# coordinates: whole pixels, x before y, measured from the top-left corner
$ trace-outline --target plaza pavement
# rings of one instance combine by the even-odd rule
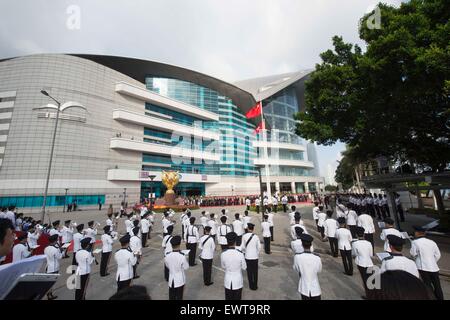
[[[263,248],[260,254],[258,291],[249,291],[246,273],[244,271],[244,288],[242,298],[246,300],[299,300],[300,296],[297,291],[298,281],[298,274],[292,269],[293,257],[290,247],[290,230],[288,214],[278,212],[274,217],[275,229],[271,255],[265,254]],[[322,299],[353,299],[360,300],[364,293],[359,273],[356,267],[353,276],[348,276],[343,273],[342,259],[330,257],[330,250],[328,242],[322,242],[312,219],[311,204],[298,205],[308,231],[314,238],[313,244],[316,252],[320,254],[323,266],[319,279],[322,291]],[[168,287],[163,275],[163,256],[161,244],[162,240],[161,213],[155,216],[155,224],[148,243],[149,247],[143,249],[143,256],[137,270],[140,278],[134,280],[133,284],[146,286],[152,299],[168,300]],[[191,267],[186,272],[187,282],[184,293],[184,299],[201,300],[224,300],[224,289],[223,285],[224,273],[220,266],[220,246],[217,246],[213,267],[213,285],[208,287],[203,285],[201,261],[197,258],[197,266]],[[86,299],[107,299],[116,292],[115,272],[116,267],[113,255],[110,262],[108,271],[110,275],[106,277],[99,277],[99,266],[94,264],[86,293]],[[86,223],[91,220],[99,221],[103,228],[106,218],[106,209],[101,211],[95,210],[66,213],[50,213],[52,221],[59,219],[63,221],[69,219],[78,223]],[[69,290],[66,285],[66,281],[71,274],[66,274],[66,268],[72,262],[71,258],[61,260],[61,275],[54,287],[54,293],[60,299],[74,300],[74,290]],[[445,275],[450,268],[450,241],[446,238],[436,237],[443,256],[439,263]],[[442,275],[441,280],[445,298],[450,299],[450,277]],[[250,213],[252,220],[256,225],[256,232],[262,241],[260,227],[261,216],[255,213]],[[233,219],[235,212],[241,213],[245,210],[244,206],[225,207],[229,210],[228,217]],[[201,210],[205,210],[219,214],[221,207],[213,207],[193,211],[193,216],[197,217],[198,224]],[[406,227],[407,231],[412,222],[427,222],[426,218],[418,218],[410,215],[406,217],[410,221]],[[376,252],[381,252],[384,244],[379,238],[379,231],[377,226],[376,243]],[[181,234],[181,226],[179,222],[180,212],[174,216],[177,222],[175,226],[174,234]],[[124,233],[123,217],[119,222],[119,233]],[[113,253],[120,247],[118,241],[114,244]],[[409,243],[404,250],[404,254],[409,255]],[[378,259],[374,257],[374,262],[380,266]],[[103,232],[100,228],[98,240]],[[97,258],[100,263],[100,253]]]

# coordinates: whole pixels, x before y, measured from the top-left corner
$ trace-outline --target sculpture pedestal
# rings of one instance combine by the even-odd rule
[[[175,204],[175,200],[177,196],[175,193],[166,193],[164,197],[165,205],[169,205],[167,206],[173,205]]]

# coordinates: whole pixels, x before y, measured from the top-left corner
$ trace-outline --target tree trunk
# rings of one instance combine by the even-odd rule
[[[433,191],[433,196],[435,197],[437,206],[437,211],[438,209],[439,214],[444,214],[445,211],[442,196],[440,190],[440,189],[436,188],[438,189],[432,189]]]

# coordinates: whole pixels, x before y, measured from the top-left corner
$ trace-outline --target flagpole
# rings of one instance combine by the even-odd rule
[[[267,134],[265,122],[263,114],[263,107],[262,100],[260,101],[261,111],[261,121],[262,125],[263,141],[264,148],[263,146],[264,151],[265,167],[266,183],[267,191],[268,203],[272,202],[271,201],[271,191],[270,178],[270,173],[268,159],[267,137]],[[263,200],[265,199],[261,199],[262,203],[260,204],[263,205]]]

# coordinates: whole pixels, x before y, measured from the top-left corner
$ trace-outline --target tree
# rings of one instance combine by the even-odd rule
[[[367,47],[364,53],[359,46],[343,42],[342,38],[337,36],[333,37],[333,50],[328,50],[321,54],[322,63],[317,65],[306,84],[304,111],[296,115],[298,122],[296,132],[303,137],[328,146],[339,140],[351,147],[354,155],[364,161],[381,156],[403,163],[408,161],[430,169],[435,172],[443,171],[450,162],[450,109],[449,105],[450,87],[450,7],[447,0],[411,0],[397,8],[379,3],[382,20],[381,29],[369,29],[366,23],[371,14],[364,16],[361,20],[359,31],[360,38],[366,42]],[[349,182],[347,165],[341,162],[338,168],[336,182]]]
[[[326,185],[324,188],[325,191],[330,192],[336,192],[338,188],[336,187],[338,186],[330,185]]]

